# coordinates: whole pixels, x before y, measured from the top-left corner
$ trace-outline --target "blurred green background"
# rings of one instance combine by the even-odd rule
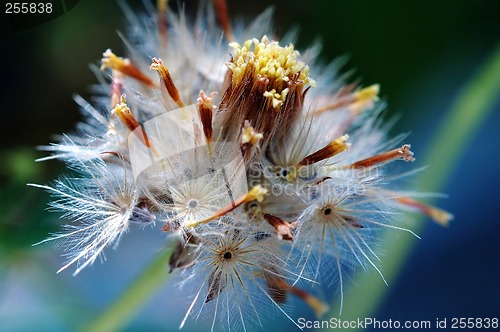
[[[106,250],[107,264],[97,263],[73,278],[70,271],[55,274],[64,259],[50,245],[30,246],[60,228],[59,214],[45,212],[48,195],[40,190],[26,187],[26,183],[48,183],[66,169],[57,161],[35,163],[34,159],[45,155],[34,148],[54,141],[53,135],[72,131],[81,116],[71,97],[76,93],[91,101],[90,85],[97,83],[87,64],[98,62],[104,49],[111,48],[116,54],[124,54],[124,48],[115,31],[127,32],[127,22],[114,1],[85,0],[65,14],[51,21],[23,31],[13,31],[3,14],[0,55],[2,72],[0,154],[0,331],[71,331],[87,325],[118,296],[163,246],[165,236],[155,229],[134,230],[124,238],[117,251]],[[270,5],[274,6],[277,31],[283,33],[293,26],[301,28],[297,49],[303,49],[319,37],[325,44],[320,58],[325,64],[339,56],[349,56],[344,71],[355,69],[352,79],[360,79],[364,85],[381,83],[381,96],[389,102],[387,117],[402,116],[390,133],[412,132],[408,139],[417,157],[415,167],[424,166],[422,157],[435,144],[434,139],[450,109],[500,44],[500,2],[492,0],[390,1],[335,0],[329,1],[228,1],[230,16],[252,18]],[[437,204],[455,214],[456,218],[446,230],[426,220],[419,232],[422,238],[413,249],[373,315],[379,319],[408,320],[432,320],[445,317],[500,317],[500,250],[498,244],[500,233],[498,194],[500,162],[498,143],[500,128],[500,86],[496,86],[498,93],[484,122],[461,148],[463,156],[456,162],[447,166],[448,177],[440,191],[450,194],[448,199],[439,199]],[[167,282],[124,328],[128,331],[176,330],[182,315],[177,303],[169,297],[174,282]],[[195,13],[197,1],[186,1],[187,13]],[[293,326],[280,319],[276,330],[289,330]],[[381,267],[383,272],[385,260],[391,260],[391,252],[386,252]],[[458,126],[454,131],[458,141],[463,129]],[[428,171],[443,161],[436,157]],[[298,305],[306,317],[312,317],[308,310]],[[142,4],[129,1],[140,12]],[[480,112],[472,106],[470,112]]]

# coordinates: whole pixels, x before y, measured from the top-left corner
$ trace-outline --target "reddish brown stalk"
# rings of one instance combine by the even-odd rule
[[[215,10],[217,16],[220,24],[225,33],[226,37],[230,42],[234,41],[234,37],[233,35],[228,13],[227,5],[225,0],[213,0],[213,3]]]
[[[352,92],[354,85],[347,85],[333,98],[334,100],[333,102],[314,111],[312,114],[317,115],[329,110],[336,110],[340,109],[347,108],[355,115],[359,114],[363,111],[372,107],[374,103],[378,100],[378,95],[380,88],[378,84],[375,84],[359,90]]]
[[[270,296],[278,303],[285,303],[286,301],[287,295],[290,289],[290,285],[280,277],[275,274],[270,272],[271,273],[265,273],[265,277],[267,285],[267,291]]]
[[[169,260],[169,273],[172,273],[174,270],[187,268],[195,263],[195,252],[198,244],[198,240],[191,234],[189,233],[187,234],[188,238],[187,241],[178,240],[176,247],[172,253]]]
[[[291,230],[295,227],[295,223],[291,223],[284,220],[276,216],[269,214],[264,214],[263,216],[266,221],[272,226],[274,227],[277,233],[279,239],[288,240],[292,241],[293,240],[293,236]]]
[[[434,221],[443,226],[447,226],[449,223],[449,221],[453,219],[453,215],[445,211],[423,203],[412,198],[408,197],[396,197],[396,201],[402,204],[416,209],[417,210],[433,219]]]
[[[297,168],[304,166],[310,165],[329,158],[334,156],[346,150],[348,150],[349,146],[346,142],[348,138],[348,135],[344,135],[331,142],[327,145],[319,150],[309,155],[297,164]]]
[[[214,106],[213,105],[212,100],[216,93],[212,93],[209,98],[204,92],[205,91],[200,91],[200,96],[197,101],[197,106],[201,122],[203,127],[203,131],[207,141],[208,145],[210,145],[212,141],[213,133],[213,129],[212,125],[213,115]]]
[[[168,4],[168,0],[157,0],[157,13],[158,25],[159,33],[162,45],[165,47],[168,40],[168,31],[167,16]]]
[[[267,190],[260,185],[257,185],[251,189],[248,193],[232,202],[224,207],[214,212],[212,216],[203,220],[196,220],[188,222],[185,226],[187,228],[191,228],[195,227],[200,224],[209,222],[219,218],[223,216],[232,211],[242,204],[250,202],[256,200],[259,202],[263,201],[264,197],[267,193]]]
[[[112,114],[114,114],[118,116],[118,117],[122,122],[131,132],[135,130],[137,127],[141,127],[139,123],[132,114],[130,108],[127,106],[126,101],[125,95],[122,95],[120,99],[120,103],[117,104],[112,111]]]
[[[290,285],[282,278],[274,274],[266,273],[266,279],[268,291],[275,301],[279,303],[283,303],[286,299],[286,294],[289,292],[293,294],[302,300],[308,305],[315,311],[317,317],[321,317],[328,309],[328,306],[312,295],[301,289],[295,286]]]
[[[150,149],[156,156],[157,154],[155,149],[151,146],[150,142],[146,133],[139,123],[135,118],[131,112],[130,108],[127,106],[126,101],[125,95],[122,95],[120,99],[120,103],[118,103],[112,111],[112,115],[113,114],[117,115],[120,120],[131,132],[134,132],[144,145]],[[140,127],[140,130],[135,130]]]
[[[164,64],[161,59],[152,58],[153,63],[150,65],[150,69],[158,71],[159,74],[167,91],[170,96],[179,107],[184,107],[184,103],[182,101],[179,93],[168,70]]]
[[[399,148],[371,157],[367,158],[344,167],[345,168],[358,168],[371,167],[380,164],[395,160],[401,159],[405,161],[414,161],[413,153],[410,149],[410,144],[406,144]]]
[[[134,78],[149,86],[155,86],[155,84],[132,63],[129,59],[116,56],[109,48],[107,51],[103,53],[103,57],[102,61],[101,70],[103,70],[108,67],[112,69],[112,70],[116,70],[127,76]]]
[[[335,110],[340,109],[347,106],[351,102],[353,101],[352,91],[356,88],[354,84],[350,84],[341,88],[341,90],[332,98],[334,101],[322,107],[315,110],[312,114],[316,115],[326,112],[324,111]]]

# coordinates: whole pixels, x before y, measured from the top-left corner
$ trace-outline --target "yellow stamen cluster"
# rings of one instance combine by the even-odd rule
[[[139,122],[136,120],[127,104],[125,95],[120,96],[120,102],[115,106],[111,113],[113,115],[117,115],[118,117],[123,123],[130,131],[134,131],[136,128],[140,126]]]
[[[281,94],[283,85],[294,78],[312,86],[316,85],[315,81],[309,77],[309,67],[303,62],[299,60],[300,53],[294,49],[294,45],[290,44],[285,47],[280,46],[278,42],[269,40],[267,36],[263,36],[261,41],[255,38],[246,41],[242,46],[235,42],[228,44],[234,51],[232,62],[226,64],[233,73],[233,83],[237,84],[241,82],[246,70],[253,67],[254,73],[262,78],[266,78],[273,82],[277,87],[273,94],[277,93]]]
[[[100,69],[100,70],[104,70],[109,67],[110,68],[114,70],[122,70],[123,67],[130,65],[130,61],[129,59],[125,59],[121,57],[116,56],[111,50],[112,49],[108,49],[103,53],[103,57],[101,61],[102,63]]]
[[[127,58],[123,58],[116,55],[109,49],[108,49],[103,53],[103,57],[101,61],[101,65],[100,70],[103,71],[108,67],[114,71],[118,71],[125,75],[133,78],[149,86],[155,86],[155,84],[143,73]]]
[[[248,192],[244,200],[246,202],[253,201],[251,200],[256,200],[261,203],[264,199],[265,195],[269,194],[268,193],[268,190],[262,186],[260,185],[256,185]]]
[[[273,108],[278,109],[283,103],[290,89],[286,88],[280,93],[277,93],[275,88],[270,91],[266,91],[263,95],[273,101],[272,102]]]
[[[248,143],[253,145],[257,143],[259,140],[263,138],[263,134],[259,133],[256,132],[252,126],[251,127],[248,121],[246,121],[243,128],[242,129],[242,134],[241,136],[242,144],[246,144]]]

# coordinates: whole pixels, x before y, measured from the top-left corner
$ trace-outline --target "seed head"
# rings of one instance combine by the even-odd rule
[[[401,145],[401,138],[388,139],[380,119],[379,84],[372,84],[364,88],[325,76],[325,69],[316,63],[315,48],[300,54],[292,43],[284,44],[270,38],[272,30],[269,10],[254,20],[248,29],[231,26],[224,0],[213,0],[213,8],[202,8],[197,19],[191,22],[184,14],[170,13],[166,1],[158,1],[158,12],[151,18],[135,18],[134,13],[125,8],[139,37],[130,47],[130,58],[122,58],[107,50],[98,73],[104,92],[93,106],[79,97],[74,98],[87,116],[76,133],[62,136],[61,142],[41,149],[54,153],[40,160],[58,158],[82,173],[81,178],[63,178],[51,186],[32,185],[48,190],[58,198],[50,204],[72,222],[65,231],[41,242],[59,240],[69,260],[62,270],[76,262],[76,274],[96,260],[108,245],[114,246],[133,223],[159,225],[176,247],[165,266],[179,281],[183,296],[191,298],[181,325],[208,312],[212,331],[219,327],[251,329],[251,325],[264,326],[264,316],[270,306],[295,323],[295,317],[284,308],[294,298],[304,302],[319,316],[328,307],[309,290],[314,283],[337,289],[341,306],[347,277],[359,268],[377,271],[383,280],[376,248],[382,230],[413,232],[398,225],[396,216],[407,209],[417,210],[445,225],[453,216],[416,200],[414,193],[397,191],[400,180],[407,175],[392,167],[396,162],[407,168],[415,160],[409,144]]]

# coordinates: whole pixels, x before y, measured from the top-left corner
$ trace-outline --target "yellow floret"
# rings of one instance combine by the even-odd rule
[[[237,84],[240,83],[246,70],[248,63],[252,63],[255,71],[255,74],[266,78],[276,83],[287,82],[300,72],[298,79],[305,83],[315,86],[315,81],[309,77],[309,67],[303,62],[299,60],[300,53],[294,49],[294,45],[290,44],[284,47],[280,46],[278,42],[269,40],[267,36],[263,36],[261,41],[255,38],[246,41],[242,46],[235,42],[228,44],[234,50],[233,61],[227,64],[233,75],[233,83]],[[276,92],[281,94],[281,91]]]

